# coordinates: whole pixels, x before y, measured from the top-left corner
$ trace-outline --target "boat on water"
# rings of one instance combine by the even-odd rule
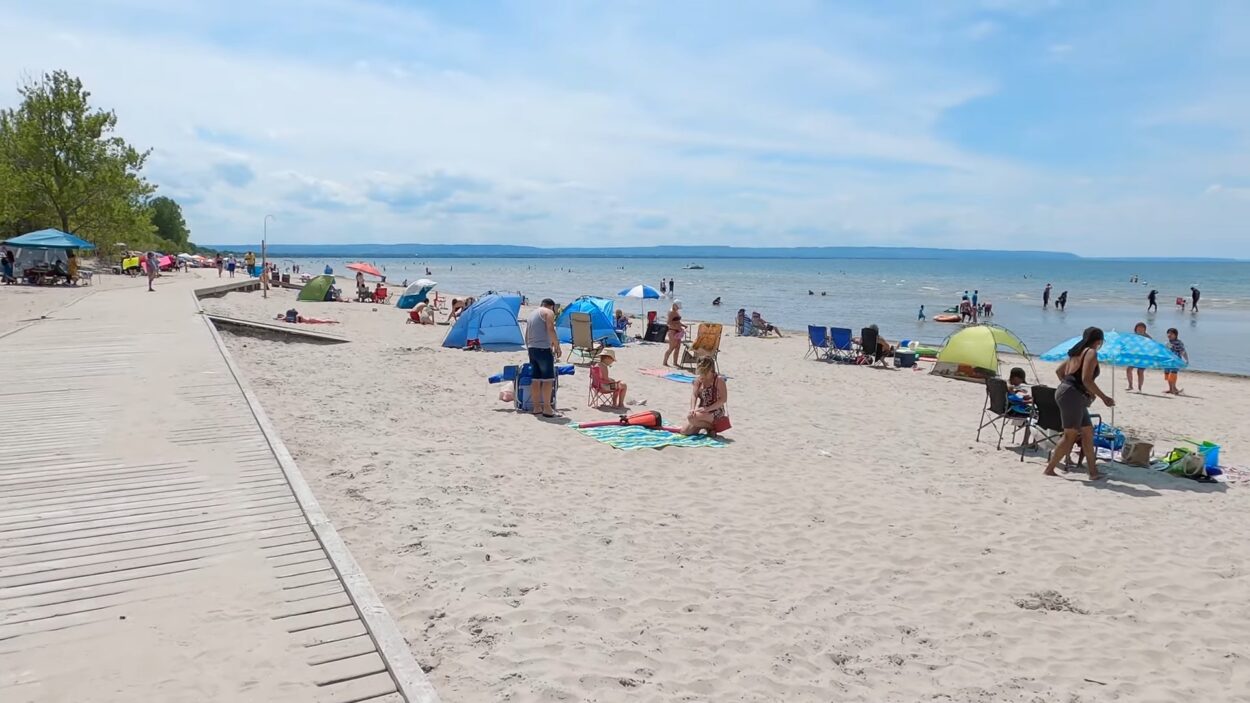
[[[684,270],[703,270],[704,266],[696,263],[692,263],[683,267]]]

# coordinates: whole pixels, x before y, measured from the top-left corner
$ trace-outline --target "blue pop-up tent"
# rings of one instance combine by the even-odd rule
[[[58,249],[81,249],[88,250],[95,249],[95,245],[73,235],[53,229],[46,229],[24,234],[4,242],[7,246]]]
[[[442,342],[444,347],[463,348],[471,338],[478,340],[483,349],[496,350],[524,347],[524,340],[518,320],[521,303],[520,295],[506,295],[490,294],[482,297],[461,314]]]
[[[582,296],[568,304],[561,313],[556,322],[557,333],[561,343],[572,343],[571,313],[582,312],[590,315],[592,339],[605,341],[608,346],[619,347],[621,343],[614,326],[614,302],[608,299],[591,296]]]

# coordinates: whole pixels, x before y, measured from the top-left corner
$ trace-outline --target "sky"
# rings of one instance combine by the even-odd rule
[[[259,242],[266,213],[273,243],[419,242],[599,246],[699,244],[758,246],[880,245],[1057,250],[1096,256],[1250,256],[1250,3],[1242,1],[902,0],[897,2],[568,0],[564,2],[353,0],[0,0],[0,77],[0,106],[12,106],[22,78],[62,68],[83,78],[97,105],[117,111],[120,133],[138,147],[153,149],[145,175],[182,205],[194,240],[202,244]]]

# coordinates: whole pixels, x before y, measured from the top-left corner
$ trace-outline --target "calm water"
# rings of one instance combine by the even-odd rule
[[[372,261],[393,283],[424,277],[427,265],[442,291],[475,295],[487,290],[520,291],[532,298],[551,297],[562,303],[584,294],[615,298],[616,292],[641,282],[658,289],[660,278],[673,278],[688,319],[731,323],[738,308],[761,312],[764,318],[788,330],[805,330],[806,324],[859,328],[876,322],[887,337],[940,341],[958,326],[932,322],[932,315],[957,304],[964,290],[978,289],[980,300],[994,303],[994,321],[1015,331],[1034,353],[1041,353],[1092,324],[1127,332],[1140,320],[1148,323],[1152,336],[1162,338],[1167,327],[1177,327],[1190,352],[1193,368],[1250,375],[1250,263],[1142,263],[1087,261],[1060,262],[794,259],[715,259],[701,262],[705,270],[683,270],[689,262],[663,259],[383,259]],[[285,268],[298,262],[306,273],[319,273],[327,263],[340,275],[350,275],[343,260],[276,260]],[[1067,312],[1042,311],[1041,290],[1048,281],[1053,285],[1052,301],[1063,290],[1070,292]],[[1179,313],[1173,299],[1187,295],[1193,283],[1202,291],[1200,314]],[[1151,287],[1159,290],[1160,312],[1145,314],[1146,296]],[[616,298],[619,307],[635,315],[640,309],[639,300]],[[648,300],[642,309],[667,309],[667,302]],[[925,305],[927,321],[916,321],[919,305]],[[1135,273],[1143,283],[1129,283]],[[722,307],[710,304],[719,295]]]

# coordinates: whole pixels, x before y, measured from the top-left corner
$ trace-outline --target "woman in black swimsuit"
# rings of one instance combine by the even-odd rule
[[[1060,381],[1055,397],[1060,412],[1064,434],[1049,460],[1043,475],[1056,476],[1055,469],[1060,460],[1068,456],[1073,446],[1079,440],[1088,463],[1088,474],[1091,481],[1103,478],[1096,469],[1092,421],[1087,407],[1099,397],[1106,406],[1113,407],[1115,401],[1100,390],[1095,381],[1100,371],[1096,354],[1105,341],[1103,331],[1096,327],[1090,327],[1085,330],[1081,340],[1068,351],[1068,358],[1056,369]]]

